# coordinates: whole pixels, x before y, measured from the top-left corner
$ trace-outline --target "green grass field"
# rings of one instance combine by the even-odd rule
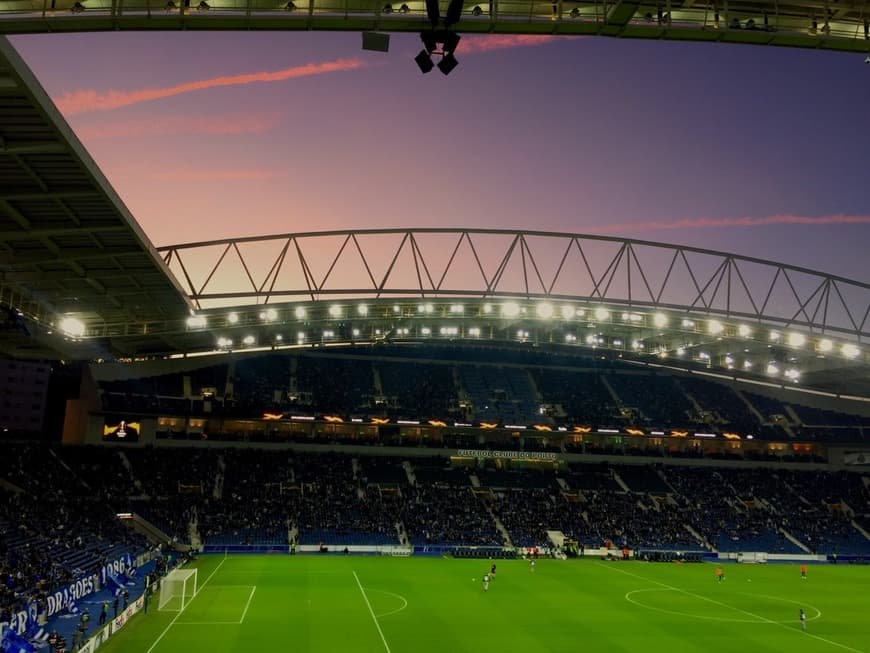
[[[489,561],[422,558],[283,556],[238,556],[204,556],[198,562],[199,592],[182,612],[158,612],[156,596],[148,615],[139,615],[100,650],[109,653],[259,653],[267,651],[404,653],[517,652],[705,652],[870,652],[870,567],[810,566],[807,580],[802,582],[797,565],[726,565],[724,583],[716,583],[713,565],[627,562],[604,563],[589,559],[564,561],[540,560],[532,573],[526,561],[497,561],[498,570],[488,592],[483,592],[481,580]],[[800,630],[799,607],[808,613],[807,633]]]

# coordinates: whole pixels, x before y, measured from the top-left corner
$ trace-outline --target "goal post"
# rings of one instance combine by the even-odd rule
[[[180,611],[184,609],[197,592],[197,569],[176,569],[168,573],[161,582],[158,609],[160,611]]]

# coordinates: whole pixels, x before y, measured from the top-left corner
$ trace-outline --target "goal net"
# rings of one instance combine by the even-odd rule
[[[168,573],[161,583],[160,590],[158,610],[163,611],[179,611],[184,609],[197,592],[197,569],[177,569]]]

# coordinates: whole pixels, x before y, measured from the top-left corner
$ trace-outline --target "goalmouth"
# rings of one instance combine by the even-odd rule
[[[161,582],[158,611],[179,611],[184,610],[197,591],[197,569],[175,569],[168,573]]]

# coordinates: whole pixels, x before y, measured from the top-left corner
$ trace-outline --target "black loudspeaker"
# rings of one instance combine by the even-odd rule
[[[389,52],[390,35],[386,33],[370,32],[362,32],[362,49],[381,52]]]

